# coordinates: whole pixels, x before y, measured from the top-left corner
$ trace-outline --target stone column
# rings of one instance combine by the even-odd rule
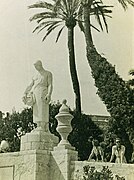
[[[53,169],[50,171],[54,172],[53,170],[56,165],[59,167],[59,173],[58,171],[54,173],[53,174],[51,178],[51,179],[60,180],[69,180],[71,179],[71,175],[73,171],[73,162],[77,160],[77,151],[76,153],[74,146],[73,148],[69,142],[68,142],[67,138],[72,129],[71,126],[71,121],[73,118],[73,116],[69,113],[69,109],[66,103],[68,101],[64,100],[62,105],[60,109],[58,114],[56,116],[57,121],[58,119],[58,124],[57,131],[59,132],[61,136],[61,140],[57,147],[54,147],[54,151],[52,153],[51,162],[55,162],[55,164],[53,163],[51,168]]]

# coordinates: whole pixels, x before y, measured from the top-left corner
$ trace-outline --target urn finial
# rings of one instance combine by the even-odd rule
[[[62,105],[60,109],[59,110],[60,115],[61,114],[65,113],[69,113],[69,107],[66,105],[67,101],[65,98],[62,102]]]

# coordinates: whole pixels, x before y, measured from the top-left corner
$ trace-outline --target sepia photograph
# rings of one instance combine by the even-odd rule
[[[20,0],[0,1],[0,92],[0,180],[134,180],[134,0]]]

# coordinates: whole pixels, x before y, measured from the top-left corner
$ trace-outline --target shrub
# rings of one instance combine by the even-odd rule
[[[83,169],[84,174],[83,176],[83,180],[113,180],[114,178],[114,176],[111,170],[109,170],[108,166],[106,167],[107,166],[103,166],[101,171],[97,171],[95,167],[93,166],[92,166],[86,165],[88,166],[84,166]],[[125,180],[125,178],[123,177],[117,176],[119,175],[115,175],[116,180]]]

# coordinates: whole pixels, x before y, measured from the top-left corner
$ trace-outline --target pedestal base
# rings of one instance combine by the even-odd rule
[[[20,151],[35,150],[51,150],[49,151],[53,150],[53,147],[57,146],[59,140],[58,137],[57,137],[49,132],[44,132],[44,130],[40,128],[37,128],[35,129],[31,132],[30,133],[26,133],[25,135],[21,137],[21,146]]]
[[[74,170],[74,160],[75,162],[78,158],[78,153],[74,150],[72,148],[71,150],[69,145],[69,150],[66,146],[59,146],[54,148],[54,151],[52,151],[51,170],[52,168],[51,172],[54,172],[56,166],[54,165],[56,164],[58,166],[60,173],[61,171],[61,176],[57,176],[57,171],[55,171],[55,174],[52,176],[55,177],[55,180],[59,180],[57,179],[64,180],[71,180],[71,177]],[[53,179],[52,177],[51,179]],[[54,163],[55,161],[55,164]],[[57,177],[59,178],[56,178]]]

